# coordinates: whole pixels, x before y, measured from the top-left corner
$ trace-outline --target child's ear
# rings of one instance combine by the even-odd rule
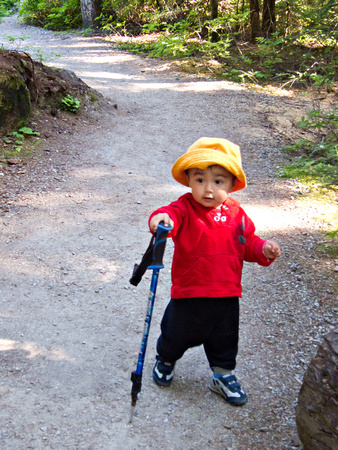
[[[186,170],[185,173],[186,178],[189,185],[190,186],[189,174],[189,170]]]
[[[234,175],[233,180],[233,188],[231,191],[232,193],[235,188],[237,184],[237,179]]]

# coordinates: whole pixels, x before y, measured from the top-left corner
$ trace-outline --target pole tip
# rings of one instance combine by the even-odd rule
[[[135,406],[132,405],[131,407],[130,414],[128,422],[128,424],[132,424],[133,419],[135,411]]]

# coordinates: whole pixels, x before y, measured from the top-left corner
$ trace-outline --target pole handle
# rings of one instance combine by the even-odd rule
[[[158,224],[156,233],[156,237],[153,250],[152,261],[148,269],[161,269],[164,267],[163,262],[163,257],[165,249],[167,237],[168,233],[174,228],[170,225],[164,225],[163,221]]]

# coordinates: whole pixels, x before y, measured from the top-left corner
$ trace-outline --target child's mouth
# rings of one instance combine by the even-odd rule
[[[212,198],[206,197],[208,198],[203,198],[203,202],[205,206],[214,206],[214,199]]]

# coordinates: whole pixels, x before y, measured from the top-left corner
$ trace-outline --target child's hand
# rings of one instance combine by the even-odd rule
[[[279,257],[280,257],[281,253],[281,251],[279,246],[276,242],[271,240],[267,240],[264,244],[263,248],[263,252],[267,258],[272,259]]]
[[[159,213],[152,217],[149,224],[150,230],[154,233],[156,232],[158,224],[162,221],[163,221],[165,226],[169,225],[174,226],[174,223],[170,217],[167,213]]]

